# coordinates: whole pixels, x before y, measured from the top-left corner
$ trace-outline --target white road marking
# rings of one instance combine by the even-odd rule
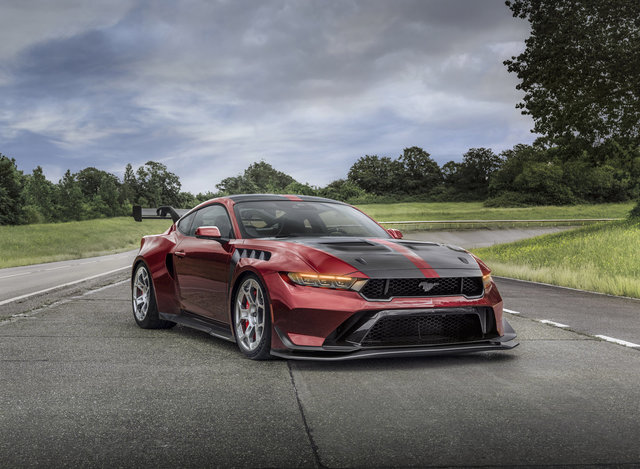
[[[106,272],[63,284],[55,286],[35,292],[23,295],[5,300],[0,302],[0,306],[6,304],[23,299],[36,295],[44,293],[60,288],[73,285],[89,280],[114,273],[122,270],[132,268],[129,266],[123,267]]]
[[[568,325],[567,325],[544,319],[542,320],[539,321],[539,322],[561,328],[567,328],[570,326]]]
[[[635,348],[640,348],[640,345],[630,342],[610,337],[602,335],[595,335],[595,337],[599,338],[606,341],[611,342],[628,347]]]
[[[33,273],[30,271],[26,272],[16,274],[8,275],[0,277],[0,279],[9,278],[18,276],[27,275]]]
[[[126,279],[121,281],[98,288],[97,289],[86,292],[79,296],[72,298],[77,298],[99,292],[106,289],[126,283],[130,283],[130,279]]]
[[[66,268],[72,267],[69,265],[62,265],[64,266],[60,266],[51,268],[43,269],[43,271],[47,271],[56,270]]]
[[[591,337],[598,338],[609,342],[628,347],[633,348],[640,349],[640,344],[637,344],[603,335],[585,334]],[[534,319],[536,321],[545,324],[561,328],[567,328],[571,326],[564,324],[544,319],[540,320]],[[520,312],[504,308],[503,307],[503,311],[512,314],[520,314]]]

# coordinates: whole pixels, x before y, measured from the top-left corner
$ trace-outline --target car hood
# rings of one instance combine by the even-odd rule
[[[360,272],[371,278],[457,277],[473,277],[482,276],[481,268],[475,258],[462,248],[437,243],[389,239],[355,238],[333,238],[323,237],[321,238],[292,238],[285,240],[292,248],[312,266],[321,272],[325,271],[326,255],[334,257],[353,267],[353,273]]]

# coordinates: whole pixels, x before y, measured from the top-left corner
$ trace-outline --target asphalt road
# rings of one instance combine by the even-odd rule
[[[104,256],[16,267],[0,269],[0,308],[14,299],[21,299],[26,296],[39,292],[45,294],[54,289],[75,284],[96,276],[112,273],[130,268],[133,260],[136,256],[137,250],[122,253]]]
[[[106,256],[10,268],[0,269],[0,310],[15,312],[16,306],[4,306],[36,295],[49,295],[52,291],[82,282],[89,278],[94,278],[130,268],[138,250]],[[458,245],[468,248],[482,247],[497,243],[503,243],[551,232],[567,229],[566,227],[543,227],[537,228],[498,230],[449,231],[437,231],[408,233],[407,239],[427,240]]]
[[[0,466],[5,467],[232,467],[500,467],[529,466],[640,467],[640,351],[537,321],[556,318],[556,311],[572,310],[568,323],[581,314],[618,314],[619,300],[599,295],[606,312],[581,307],[594,301],[593,295],[520,282],[499,282],[508,306],[520,309],[508,319],[519,334],[520,346],[509,352],[488,352],[461,356],[400,359],[375,359],[336,363],[271,361],[253,362],[243,358],[233,344],[178,326],[170,330],[141,330],[131,316],[126,272],[121,272],[116,284],[84,292],[0,322]]]

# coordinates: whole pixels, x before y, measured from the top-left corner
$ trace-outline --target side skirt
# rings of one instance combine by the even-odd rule
[[[180,315],[159,312],[159,317],[164,320],[170,321],[188,327],[205,332],[215,337],[235,343],[236,341],[231,331],[229,326],[209,319],[186,312]]]

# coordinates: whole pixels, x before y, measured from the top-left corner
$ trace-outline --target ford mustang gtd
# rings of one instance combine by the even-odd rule
[[[403,240],[400,231],[384,228],[352,206],[329,199],[305,196],[250,194],[212,199],[183,214],[168,206],[151,211],[134,206],[135,220],[170,216],[175,223],[163,234],[144,237],[133,265],[131,280],[134,318],[141,328],[166,328],[181,324],[236,343],[243,354],[252,359],[264,359],[274,356],[296,359],[337,360],[381,356],[419,355],[511,349],[517,345],[515,332],[503,318],[503,302],[487,266],[472,254],[458,247],[434,243]]]

